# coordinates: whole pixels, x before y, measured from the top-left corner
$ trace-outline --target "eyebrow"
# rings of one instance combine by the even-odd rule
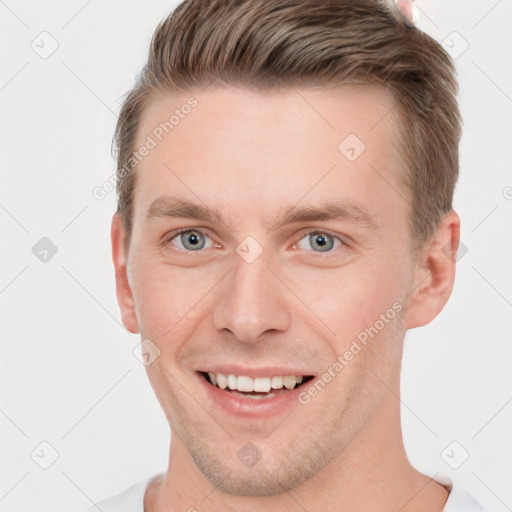
[[[288,208],[273,219],[265,224],[266,228],[274,229],[292,223],[337,220],[348,220],[370,230],[379,230],[379,224],[367,209],[354,203],[338,201],[328,201],[318,205],[312,205],[301,207],[294,205]],[[203,205],[191,202],[178,197],[170,196],[161,196],[153,201],[148,209],[146,217],[148,221],[155,217],[173,217],[188,218],[210,223],[224,223],[223,216],[219,209],[211,209]]]

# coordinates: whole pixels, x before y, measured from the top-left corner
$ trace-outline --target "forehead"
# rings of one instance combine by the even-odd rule
[[[268,219],[283,206],[303,200],[309,204],[319,200],[359,202],[362,209],[372,211],[379,218],[379,201],[395,194],[404,197],[406,192],[402,185],[402,170],[398,146],[399,132],[394,98],[385,88],[375,85],[345,85],[337,88],[297,89],[262,94],[242,89],[214,89],[162,95],[150,104],[143,113],[134,147],[152,146],[137,166],[137,181],[134,197],[135,212],[140,216],[145,215],[155,201],[167,193],[200,202],[218,210],[230,206],[239,214],[246,213]]]

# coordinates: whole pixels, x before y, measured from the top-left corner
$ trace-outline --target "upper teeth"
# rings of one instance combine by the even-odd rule
[[[247,376],[226,375],[221,373],[207,372],[212,384],[216,385],[222,389],[229,387],[229,389],[245,392],[268,392],[272,389],[280,389],[284,387],[288,389],[293,389],[298,384],[302,383],[304,377],[300,376],[286,376],[260,377],[254,378]]]

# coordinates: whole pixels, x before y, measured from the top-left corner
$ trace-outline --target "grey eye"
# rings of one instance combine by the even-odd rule
[[[199,250],[205,247],[205,235],[197,231],[190,230],[179,234],[179,239],[182,244],[184,249],[191,250],[197,249]]]
[[[321,252],[330,251],[334,246],[334,238],[330,235],[323,233],[313,233],[308,235],[310,244],[314,248],[315,246],[319,248]]]

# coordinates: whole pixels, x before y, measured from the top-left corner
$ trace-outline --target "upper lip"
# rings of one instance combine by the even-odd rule
[[[274,366],[270,366],[254,368],[245,367],[233,364],[219,365],[212,364],[211,366],[201,368],[197,370],[205,373],[209,372],[216,373],[221,373],[225,375],[248,376],[253,378],[260,377],[289,376],[310,376],[314,375],[310,371],[294,368],[290,368]]]

